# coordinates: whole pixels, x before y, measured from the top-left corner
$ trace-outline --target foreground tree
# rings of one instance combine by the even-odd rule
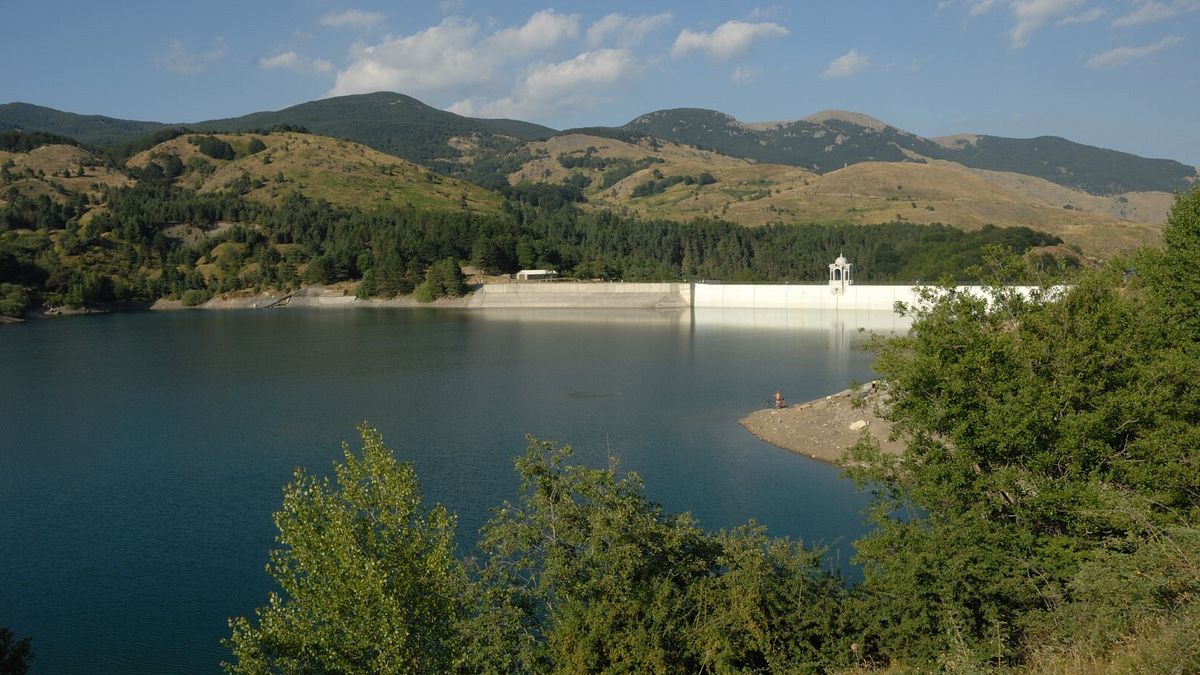
[[[1162,266],[1144,266],[1154,274],[1129,276],[1125,260],[1079,276],[1067,290],[1026,298],[998,284],[987,298],[933,289],[916,309],[910,336],[881,343],[876,366],[889,384],[890,415],[908,443],[902,458],[885,457],[867,443],[854,451],[850,472],[876,488],[875,531],[857,544],[867,579],[859,592],[865,607],[859,618],[870,657],[930,665],[973,667],[1016,664],[1046,644],[1087,642],[1102,652],[1146,617],[1200,617],[1200,528],[1200,359],[1189,292],[1195,286],[1193,269],[1174,268],[1175,282],[1164,282],[1172,261],[1190,260],[1200,251],[1194,214],[1199,192],[1180,197],[1169,225],[1166,251],[1147,255]],[[1176,667],[1186,670],[1200,666],[1200,646],[1175,653]]]
[[[283,591],[270,594],[268,604],[256,611],[256,623],[244,617],[230,620],[232,635],[227,644],[237,661],[223,665],[230,673],[442,673],[452,664],[451,642],[464,580],[461,567],[453,555],[454,518],[441,506],[425,509],[412,466],[397,462],[376,431],[365,426],[358,428],[364,445],[359,457],[343,444],[345,462],[334,465],[335,480],[313,478],[298,469],[292,482],[285,487],[283,509],[275,515],[280,548],[273,550],[267,569]]]
[[[8,627],[0,627],[0,675],[24,675],[28,670],[34,657],[30,636],[14,642],[14,635]]]
[[[472,612],[462,629],[461,669],[468,672],[628,672],[632,673],[773,672],[825,669],[850,654],[834,631],[840,615],[841,580],[823,569],[821,555],[788,540],[768,540],[762,528],[752,525],[714,535],[701,530],[688,514],[670,515],[645,497],[637,475],[565,464],[572,450],[532,439],[526,454],[516,461],[522,484],[520,501],[502,505],[484,529],[483,547],[487,557],[473,592]]]

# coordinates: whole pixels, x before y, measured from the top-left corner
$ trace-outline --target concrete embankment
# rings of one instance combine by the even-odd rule
[[[558,308],[665,309],[690,307],[692,285],[684,283],[582,283],[559,282],[555,283],[533,283],[487,284],[482,286],[470,296],[467,308]]]
[[[345,287],[307,287],[286,295],[266,293],[257,295],[215,298],[204,304],[205,309],[256,309],[278,307],[430,307],[469,309],[693,309],[697,311],[754,310],[814,310],[845,320],[869,313],[892,313],[897,302],[912,304],[919,302],[916,286],[833,286],[822,284],[764,284],[572,282],[485,283],[464,297],[438,300],[432,303],[421,303],[410,297],[359,300]],[[983,287],[964,286],[956,289],[962,293],[983,294]],[[154,308],[168,308],[167,302]]]

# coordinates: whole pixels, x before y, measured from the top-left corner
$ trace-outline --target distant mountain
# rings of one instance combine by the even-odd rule
[[[108,146],[126,143],[169,126],[158,122],[126,120],[97,115],[80,115],[26,103],[16,102],[0,105],[0,130],[44,131],[62,135],[92,146]]]
[[[547,127],[515,120],[474,119],[437,109],[408,96],[387,91],[317,100],[272,112],[260,112],[240,117],[205,121],[190,126],[197,129],[219,131],[244,131],[282,125],[305,128],[312,133],[351,140],[383,152],[452,173],[458,173],[461,166],[469,163],[477,156],[512,144],[551,136],[558,132]]]
[[[761,162],[794,166],[822,174],[865,162],[923,162],[945,159],[973,169],[1020,173],[1100,196],[1147,191],[1175,192],[1197,181],[1197,169],[1173,160],[1151,159],[1047,136],[1025,140],[983,135],[961,135],[932,139],[913,134],[861,113],[829,110],[792,121],[745,123],[718,111],[693,108],[679,108],[646,113],[620,127],[589,127],[566,131],[636,143],[648,137]],[[526,159],[511,154],[523,142],[547,138],[561,133],[547,127],[516,120],[469,118],[434,108],[401,93],[379,92],[317,100],[279,110],[180,125],[200,130],[237,132],[283,126],[301,127],[312,133],[351,140],[439,171],[495,188]],[[22,103],[0,104],[0,129],[38,130],[64,135],[91,145],[122,145],[173,125],[74,114]]]
[[[509,176],[509,183],[554,183],[578,189],[587,200],[583,208],[610,209],[643,217],[689,221],[698,218],[722,219],[750,227],[778,223],[876,224],[889,222],[944,223],[970,231],[986,226],[1025,226],[1059,236],[1063,241],[1080,247],[1089,256],[1104,258],[1158,238],[1158,229],[1174,199],[1166,192],[1140,192],[1106,196],[1093,195],[1027,175],[967,168],[958,163],[933,159],[920,162],[859,162],[842,169],[819,174],[799,167],[749,160],[643,136],[631,143],[615,138],[581,134],[563,134],[546,140],[527,143],[520,151],[528,160]]]
[[[239,117],[188,123],[169,124],[80,115],[22,103],[0,104],[0,131],[11,129],[46,131],[70,137],[93,146],[122,145],[171,126],[210,131],[248,131],[280,126],[301,127],[312,133],[355,141],[377,150],[452,174],[461,173],[479,156],[522,142],[554,135],[556,131],[547,127],[517,120],[468,118],[431,107],[409,96],[386,92],[314,100],[277,111],[262,111]]]
[[[1171,160],[1141,158],[1131,154],[1089,146],[1054,137],[1018,139],[978,135],[928,139],[894,127],[859,113],[827,111],[800,120],[772,123],[745,124],[722,112],[700,109],[684,108],[657,111],[638,117],[616,130],[590,129],[590,133],[622,139],[643,135],[765,162],[792,165],[823,173],[867,161],[900,162],[939,159],[957,162],[972,168],[1022,173],[1095,194],[1106,194],[1153,190],[1170,192],[1187,187],[1197,176],[1196,168]]]

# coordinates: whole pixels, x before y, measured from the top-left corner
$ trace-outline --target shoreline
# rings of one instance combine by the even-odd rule
[[[27,319],[136,310],[179,311],[186,309],[223,310],[286,308],[421,308],[467,310],[493,309],[648,310],[715,313],[746,310],[769,310],[814,312],[831,317],[838,325],[863,322],[894,330],[907,330],[907,321],[895,311],[897,298],[914,293],[917,287],[881,286],[848,286],[854,293],[844,298],[839,289],[823,285],[729,284],[698,282],[656,282],[486,283],[470,287],[464,296],[421,302],[411,295],[391,298],[356,298],[354,282],[341,282],[327,286],[306,286],[294,291],[237,291],[211,298],[199,305],[185,306],[181,300],[158,299],[152,303],[135,302],[77,308],[45,307],[25,313]],[[882,326],[879,316],[891,315],[890,325]]]
[[[897,440],[889,440],[893,425],[875,412],[875,404],[867,399],[859,407],[855,407],[854,399],[856,394],[863,395],[869,390],[869,384],[857,391],[849,389],[821,398],[780,409],[770,408],[757,410],[738,421],[748,432],[761,440],[784,450],[820,461],[833,464],[839,460],[847,449],[854,445],[864,432],[875,438],[884,452],[899,455],[903,450],[903,444]]]

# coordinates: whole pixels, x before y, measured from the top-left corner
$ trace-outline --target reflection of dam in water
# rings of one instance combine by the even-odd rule
[[[698,334],[745,331],[828,333],[828,349],[841,352],[864,337],[859,333],[900,334],[906,333],[912,321],[891,311],[873,310],[850,310],[694,307],[671,309],[650,309],[592,308],[587,309],[531,308],[497,308],[477,313],[478,318],[485,321],[516,322],[524,324],[569,324],[651,326],[672,326]]]

